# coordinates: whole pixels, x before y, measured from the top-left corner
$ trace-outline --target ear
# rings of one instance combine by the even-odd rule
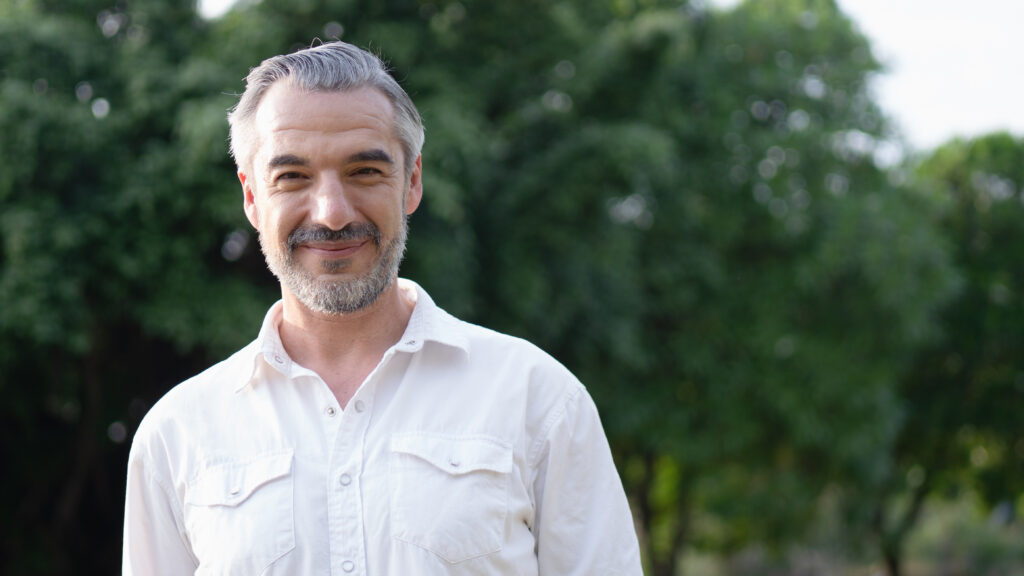
[[[245,173],[239,170],[237,174],[239,180],[243,191],[243,204],[246,215],[250,223],[255,229],[259,230],[259,224],[258,209],[255,200],[255,193],[253,189],[252,183]]]
[[[406,195],[406,204],[405,211],[406,215],[412,214],[418,207],[422,199],[423,188],[422,185],[422,154],[416,160],[410,176],[408,189]]]

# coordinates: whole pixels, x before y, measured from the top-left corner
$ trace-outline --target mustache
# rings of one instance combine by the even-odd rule
[[[290,233],[287,239],[287,243],[290,250],[294,250],[298,245],[309,242],[332,242],[370,239],[378,248],[381,243],[381,233],[378,227],[371,223],[352,223],[339,230],[333,230],[324,226],[306,226],[298,227]]]

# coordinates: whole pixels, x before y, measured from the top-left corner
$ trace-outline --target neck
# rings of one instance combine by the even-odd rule
[[[406,328],[416,299],[405,294],[394,279],[375,302],[367,308],[348,314],[325,314],[313,311],[304,305],[289,291],[283,289],[283,313],[279,330],[283,346],[293,361],[316,372],[327,384],[343,408],[366,377],[378,364],[386,351],[400,339]]]

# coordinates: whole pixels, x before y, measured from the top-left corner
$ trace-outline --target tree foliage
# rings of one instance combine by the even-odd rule
[[[110,572],[116,566],[121,503],[127,436],[149,404],[175,382],[250,339],[250,326],[272,296],[253,256],[249,267],[224,265],[224,237],[243,223],[224,150],[224,109],[231,104],[221,84],[236,75],[190,51],[206,32],[206,24],[185,4],[143,0],[113,8],[104,2],[11,1],[2,3],[0,26],[0,155],[7,165],[0,176],[0,378],[4,398],[3,450],[19,474],[5,475],[4,486],[13,496],[4,503],[6,573]]]
[[[992,506],[1003,502],[1012,509],[1014,500],[1024,491],[1024,439],[1017,409],[1024,400],[1024,361],[1019,352],[1024,341],[1024,271],[1021,267],[1024,236],[1024,142],[1007,134],[995,134],[970,141],[953,140],[924,158],[916,168],[919,188],[928,192],[942,208],[937,222],[962,278],[962,289],[941,310],[942,337],[917,351],[912,365],[899,384],[905,420],[893,451],[894,466],[878,504],[876,526],[891,575],[899,574],[906,540],[928,496],[973,491]]]

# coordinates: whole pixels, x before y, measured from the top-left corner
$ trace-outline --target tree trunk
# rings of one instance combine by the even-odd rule
[[[674,531],[671,542],[671,551],[670,558],[672,570],[670,574],[674,576],[683,576],[683,569],[680,561],[683,556],[685,547],[689,541],[690,531],[690,518],[691,512],[689,504],[690,484],[686,479],[681,478],[677,486],[677,497],[675,510],[676,520]]]
[[[54,574],[76,574],[80,568],[68,564],[72,555],[60,552],[72,546],[79,537],[78,532],[85,519],[81,508],[86,490],[95,474],[104,472],[99,464],[101,446],[95,433],[100,427],[103,393],[97,356],[100,352],[99,338],[94,332],[91,352],[82,360],[81,379],[81,413],[77,426],[77,439],[74,457],[75,463],[58,498],[52,525],[53,547],[57,552],[54,561]]]
[[[880,504],[875,517],[875,529],[880,539],[883,557],[886,565],[887,576],[900,576],[901,572],[903,548],[906,538],[910,531],[916,524],[923,506],[924,500],[928,493],[930,484],[927,480],[913,489],[909,506],[891,529],[887,527],[884,503]]]
[[[900,576],[901,572],[901,550],[900,550],[902,542],[897,543],[893,543],[893,546],[885,546],[883,551],[886,568],[888,576]]]
[[[637,513],[641,529],[640,539],[642,548],[651,566],[652,576],[656,574],[654,565],[656,556],[653,542],[651,537],[653,524],[653,513],[651,499],[651,488],[654,471],[654,455],[646,452],[642,456],[644,467],[644,473],[636,488]]]

